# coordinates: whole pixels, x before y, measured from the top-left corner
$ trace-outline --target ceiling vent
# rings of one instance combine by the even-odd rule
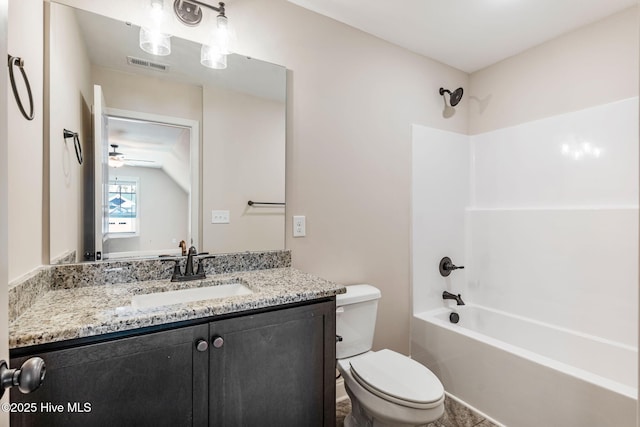
[[[144,68],[151,69],[158,71],[166,72],[169,70],[169,66],[164,64],[152,62],[144,59],[128,56],[127,57],[127,64],[131,65]]]

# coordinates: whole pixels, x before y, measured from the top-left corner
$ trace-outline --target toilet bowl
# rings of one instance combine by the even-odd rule
[[[351,400],[352,410],[345,419],[345,427],[423,426],[441,417],[444,412],[444,389],[440,381],[429,369],[406,356],[387,349],[371,352],[377,307],[377,301],[380,297],[380,291],[371,285],[347,285],[347,294],[337,295],[336,326],[336,333],[342,340],[337,342],[336,347],[337,367],[344,379],[345,388]]]

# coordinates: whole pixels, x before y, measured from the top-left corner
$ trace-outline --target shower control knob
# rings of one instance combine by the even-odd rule
[[[440,274],[444,277],[446,277],[450,275],[451,271],[458,269],[464,269],[464,266],[458,266],[454,265],[449,257],[445,257],[443,258],[442,258],[439,264],[439,270]]]
[[[222,347],[224,343],[224,339],[222,337],[218,336],[217,336],[212,339],[212,345],[216,348],[220,348]]]
[[[207,341],[203,339],[199,339],[196,343],[196,347],[197,351],[201,352],[205,352],[208,348],[208,343]]]

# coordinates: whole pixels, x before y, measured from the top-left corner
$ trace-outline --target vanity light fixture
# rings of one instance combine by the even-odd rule
[[[225,12],[225,6],[224,2],[219,2],[217,7],[197,0],[174,0],[173,9],[179,21],[188,26],[198,26],[203,19],[203,7],[217,12],[215,27],[211,30],[210,41],[201,47],[201,64],[206,67],[216,69],[225,69],[227,65],[227,55],[232,54],[232,45],[235,40],[235,34],[228,22]],[[149,25],[141,27],[139,39],[141,49],[148,53],[159,56],[169,55],[171,51],[171,35],[163,31],[164,21],[166,17],[164,5],[165,0],[148,0]]]
[[[153,55],[160,56],[168,56],[171,52],[171,35],[167,33],[163,32],[162,28],[166,17],[164,10],[164,0],[149,0],[148,7],[148,13],[150,18],[148,26],[141,26],[139,36],[139,45],[142,50]]]
[[[191,26],[196,26],[202,21],[203,17],[202,7],[208,8],[219,13],[216,17],[216,23],[211,33],[209,42],[201,46],[201,64],[206,67],[216,69],[225,69],[227,66],[227,57],[232,51],[232,44],[235,38],[233,30],[230,27],[225,12],[225,3],[219,2],[217,7],[202,2],[197,0],[174,0],[174,11],[179,20],[186,25]]]

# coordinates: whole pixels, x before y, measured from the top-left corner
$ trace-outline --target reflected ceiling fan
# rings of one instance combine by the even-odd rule
[[[118,145],[116,144],[110,144],[113,150],[109,152],[108,163],[109,167],[119,168],[125,165],[135,165],[138,163],[157,163],[153,160],[139,159],[133,159],[125,158],[125,155],[122,153],[117,151]]]

